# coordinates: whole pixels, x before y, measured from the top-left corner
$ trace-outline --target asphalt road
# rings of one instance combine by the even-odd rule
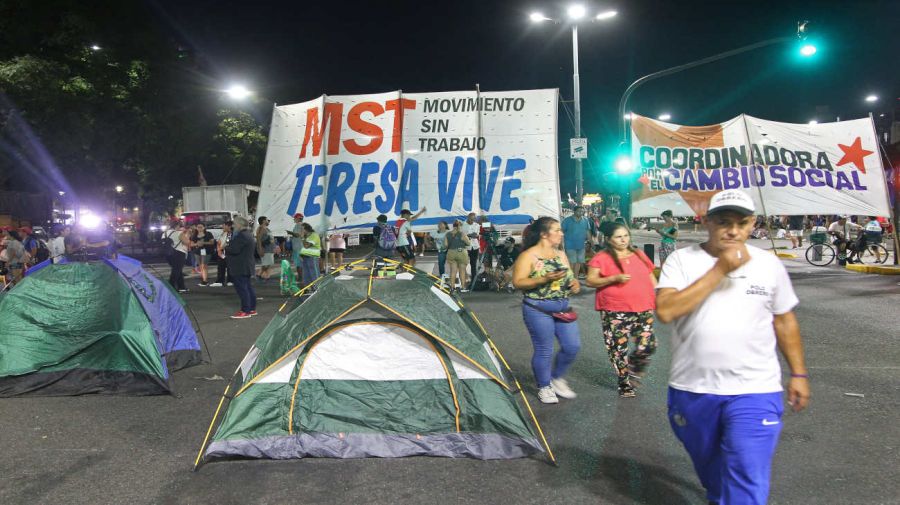
[[[668,327],[659,326],[660,349],[637,399],[618,399],[613,373],[602,349],[598,320],[589,294],[577,296],[583,347],[568,379],[580,397],[551,406],[532,403],[560,463],[556,468],[541,458],[489,462],[435,458],[270,461],[250,460],[210,462],[194,474],[190,468],[226,382],[217,377],[228,377],[281,302],[275,282],[260,287],[259,317],[236,321],[226,317],[238,307],[232,288],[198,288],[190,279],[186,301],[196,313],[214,362],[174,373],[176,396],[142,397],[89,396],[62,398],[0,399],[0,504],[140,504],[159,503],[240,504],[323,503],[420,504],[431,503],[690,504],[706,502],[689,460],[669,429],[665,414],[666,373],[669,364]],[[801,303],[797,311],[805,341],[813,388],[812,406],[803,414],[787,414],[774,466],[770,504],[900,503],[900,347],[897,321],[900,303],[899,277],[854,274],[837,268],[817,268],[787,259]],[[477,312],[534,400],[530,369],[530,343],[522,323],[517,296],[484,292],[464,295],[467,303]]]

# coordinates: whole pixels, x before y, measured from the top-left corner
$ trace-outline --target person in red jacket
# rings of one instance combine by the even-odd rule
[[[653,330],[653,311],[655,307],[655,285],[654,266],[651,260],[632,245],[629,230],[623,223],[613,223],[606,230],[606,247],[588,262],[587,285],[596,288],[595,309],[601,312],[603,334],[610,360],[617,371],[619,396],[623,398],[635,397],[635,389],[630,380],[640,379],[649,364],[650,356],[655,352],[657,345]],[[636,345],[633,353],[628,356],[629,340],[634,340]]]

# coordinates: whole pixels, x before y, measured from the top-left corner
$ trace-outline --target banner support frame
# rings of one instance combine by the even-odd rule
[[[888,182],[884,168],[882,154],[884,154],[890,163],[890,159],[879,138],[874,125],[874,116],[872,112],[869,112],[868,116],[870,120],[870,126],[872,129],[874,138],[879,151],[878,155],[879,165],[881,169],[881,176],[884,182],[884,192],[888,213],[888,221],[892,224],[893,234],[894,257],[893,264],[898,266],[898,252],[900,252],[900,237],[898,237],[897,222],[895,218],[897,209],[892,206],[890,200],[890,194],[888,188]],[[892,165],[892,170],[896,169]]]
[[[757,190],[759,197],[765,224],[772,247],[773,253],[777,254],[777,251],[771,227],[769,225],[769,216],[766,210],[762,191],[758,181],[756,181],[756,172],[755,170],[757,165],[754,154],[752,142],[749,133],[749,129],[747,125],[746,114],[742,113],[741,116],[746,143],[751,164],[751,183],[756,183]]]

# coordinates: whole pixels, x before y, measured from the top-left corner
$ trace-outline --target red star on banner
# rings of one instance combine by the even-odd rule
[[[650,178],[645,174],[638,179],[639,182],[645,186],[649,186]]]
[[[856,137],[855,141],[849,146],[838,143],[838,147],[845,153],[841,159],[837,164],[838,167],[852,162],[861,173],[865,174],[866,172],[864,161],[865,157],[874,153],[874,151],[866,150],[862,148],[860,137]]]

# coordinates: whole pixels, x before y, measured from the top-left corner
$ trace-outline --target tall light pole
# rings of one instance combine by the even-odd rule
[[[574,134],[576,139],[581,139],[581,117],[580,84],[578,57],[578,22],[586,17],[587,12],[584,6],[579,4],[574,4],[567,9],[567,15],[571,23],[572,33],[573,61],[574,124]],[[582,158],[575,157],[575,167],[576,203],[581,204],[584,192],[583,165]],[[544,21],[560,22],[539,12],[534,12],[528,18],[536,24]],[[608,10],[598,14],[591,19],[601,21],[610,19],[618,15],[616,10]]]

